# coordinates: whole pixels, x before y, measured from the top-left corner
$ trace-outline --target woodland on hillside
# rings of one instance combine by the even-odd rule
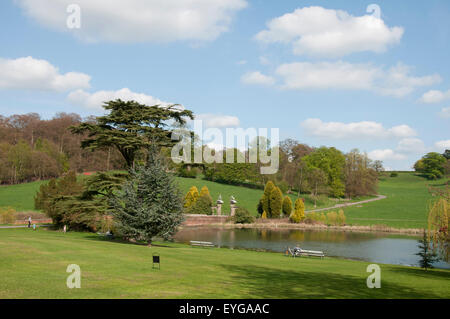
[[[8,117],[0,116],[0,184],[13,184],[57,177],[70,170],[77,172],[95,171],[117,169],[125,167],[124,161],[118,151],[112,147],[107,147],[93,151],[80,148],[81,141],[86,138],[86,135],[73,134],[67,129],[71,126],[78,125],[83,121],[94,122],[96,118],[90,117],[84,120],[77,114],[58,113],[50,120],[42,119],[38,113],[29,113],[21,115],[13,115]]]

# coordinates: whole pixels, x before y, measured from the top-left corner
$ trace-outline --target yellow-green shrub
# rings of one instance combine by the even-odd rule
[[[332,212],[327,213],[327,223],[330,225],[336,225],[337,223],[337,219],[338,217],[336,212],[334,211],[330,211]]]
[[[192,214],[201,214],[212,215],[212,198],[208,194],[204,194],[206,195],[201,196],[189,207],[185,209],[185,213]]]
[[[326,224],[327,220],[327,219],[324,213],[312,212],[307,214],[305,219],[305,223],[316,224],[314,223]]]
[[[294,212],[291,214],[290,219],[291,222],[298,223],[304,220],[305,218],[305,208],[304,203],[302,199],[299,198],[295,201],[295,205]]]
[[[184,202],[184,208],[188,208],[191,207],[194,202],[194,199],[191,192],[189,191],[188,191],[185,197]]]
[[[285,216],[290,216],[292,212],[292,202],[289,196],[286,195],[284,199],[283,200],[282,209],[284,217]]]
[[[194,202],[198,199],[200,195],[199,196],[199,192],[196,186],[192,186],[190,189],[191,194],[192,193],[194,200]]]
[[[282,209],[283,197],[281,190],[277,187],[274,187],[271,192],[270,197],[270,217],[273,218],[277,218],[281,216]]]
[[[16,220],[15,211],[13,208],[9,207],[3,207],[1,208],[0,209],[0,224],[13,224],[15,221]]]
[[[206,196],[211,196],[208,188],[206,187],[208,186],[203,186],[200,191],[199,197]]]
[[[337,220],[338,224],[342,226],[343,225],[345,225],[346,217],[343,210],[341,208],[338,212]]]
[[[270,198],[272,190],[276,187],[275,186],[272,181],[268,181],[265,186],[264,192],[262,198],[263,210],[267,213],[265,214],[270,213]]]
[[[197,187],[193,186],[192,186],[186,195],[184,201],[184,207],[187,208],[191,207],[197,200],[199,197],[199,193]],[[209,191],[208,192],[209,194]]]

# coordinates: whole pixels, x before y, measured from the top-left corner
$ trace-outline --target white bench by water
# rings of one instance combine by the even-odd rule
[[[306,250],[302,249],[299,247],[295,247],[292,251],[289,247],[288,249],[289,253],[294,257],[299,256],[307,256],[322,257],[320,258],[325,257],[325,254],[321,251]]]
[[[214,247],[214,244],[212,242],[198,241],[190,241],[190,245],[195,246],[212,247]]]

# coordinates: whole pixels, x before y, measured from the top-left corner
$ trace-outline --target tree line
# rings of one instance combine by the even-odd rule
[[[424,177],[430,180],[440,179],[445,176],[450,174],[450,150],[446,150],[442,155],[436,152],[430,152],[426,154],[414,164],[414,170]]]
[[[100,171],[124,168],[124,161],[119,152],[113,147],[102,147],[93,151],[86,149],[80,148],[81,141],[86,138],[88,134],[72,134],[69,129],[72,126],[76,126],[82,123],[95,123],[96,119],[92,117],[83,119],[77,114],[58,113],[50,120],[42,119],[38,113],[30,113],[21,115],[14,115],[7,117],[0,115],[0,184],[13,184],[57,177],[71,170],[76,172],[91,171]]]
[[[206,163],[193,165],[189,163],[180,164],[175,168],[180,176],[189,177],[196,177],[198,173],[202,172],[206,180],[222,183],[232,184],[263,189],[269,180],[277,184],[284,193],[310,193],[314,198],[322,194],[338,198],[343,197],[354,197],[375,194],[379,175],[384,169],[381,161],[371,161],[367,155],[355,149],[345,153],[333,147],[312,147],[292,139],[288,139],[281,142],[278,148],[279,156],[279,169],[276,174],[268,175],[263,175],[258,172],[263,164],[259,162],[255,163],[237,163],[237,157],[248,159],[251,148],[244,152],[237,149],[231,150],[235,152],[234,163],[226,163],[226,152],[230,152],[230,150],[222,151],[223,163]]]

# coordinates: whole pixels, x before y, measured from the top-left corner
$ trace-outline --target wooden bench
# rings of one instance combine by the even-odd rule
[[[214,247],[214,244],[210,242],[198,241],[190,241],[190,245],[193,246],[211,247]]]

